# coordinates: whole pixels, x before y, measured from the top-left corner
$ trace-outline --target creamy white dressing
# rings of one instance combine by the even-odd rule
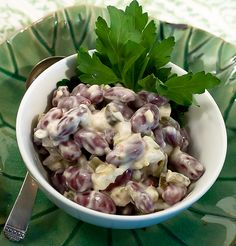
[[[166,120],[170,118],[171,112],[171,107],[169,103],[166,104],[161,106],[159,106],[159,112],[161,121],[162,120]]]
[[[152,164],[157,164],[161,161],[164,161],[166,158],[165,154],[163,152],[160,147],[152,138],[148,136],[144,136],[143,139],[145,143],[145,148],[144,153],[139,160],[136,161],[132,163],[132,168],[135,169],[141,169]]]
[[[131,126],[131,122],[129,121],[121,121],[123,122],[118,122],[114,127],[116,133],[113,139],[113,143],[115,147],[119,142],[121,142],[129,137],[132,133]]]
[[[191,182],[189,178],[182,174],[175,172],[170,171],[172,170],[168,170],[166,176],[166,182],[171,183],[176,183],[181,185],[181,184],[187,187]]]
[[[129,190],[126,186],[119,186],[112,189],[112,190],[110,194],[110,196],[116,205],[116,206],[120,206],[123,207],[130,203],[131,202],[131,198]]]
[[[154,116],[151,110],[147,110],[144,114],[144,115],[146,119],[148,124],[152,124],[154,120]]]
[[[90,115],[89,122],[88,121],[86,126],[85,124],[85,128],[87,128],[87,126],[89,126],[95,130],[103,132],[108,129],[112,129],[111,125],[108,123],[105,114],[105,108],[103,108],[103,109]]]
[[[94,190],[103,190],[107,188],[109,184],[114,183],[117,177],[125,172],[128,168],[128,166],[122,165],[122,166],[118,168],[115,166],[111,164],[107,164],[103,163],[104,164],[101,164],[96,168],[94,173],[92,175],[92,179],[94,187]]]

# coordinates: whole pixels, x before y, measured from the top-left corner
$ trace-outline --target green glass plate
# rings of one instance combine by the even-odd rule
[[[121,246],[126,245],[149,246],[156,245],[160,246],[173,245],[236,245],[236,119],[236,47],[206,32],[186,25],[165,23],[156,20],[160,39],[174,34],[176,41],[176,46],[173,54],[172,61],[187,70],[195,71],[204,70],[216,74],[222,81],[219,87],[210,91],[219,106],[227,125],[228,141],[228,150],[225,164],[220,176],[210,190],[197,202],[190,208],[177,216],[163,223],[146,228],[135,230],[114,230],[97,227],[75,219],[58,208],[47,199],[42,192],[38,192],[33,214],[26,238],[19,245],[84,245],[88,246],[103,245]],[[89,6],[76,6],[62,10],[50,15],[18,33],[0,46],[0,193],[0,229],[2,229],[22,183],[26,170],[17,147],[15,128],[16,116],[19,104],[25,92],[25,81],[32,67],[43,58],[53,55],[71,55],[82,45],[93,50],[95,40],[94,25],[96,18],[100,15],[107,19],[107,13],[105,9]],[[0,234],[0,245],[14,245],[3,237],[3,233]],[[33,105],[29,105],[29,110],[33,109]]]

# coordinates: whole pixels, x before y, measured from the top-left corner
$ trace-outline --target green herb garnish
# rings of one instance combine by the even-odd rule
[[[96,50],[91,56],[86,49],[80,48],[78,52],[78,75],[80,80],[85,83],[92,84],[111,84],[120,83],[129,88],[135,91],[144,90],[155,92],[170,99],[177,104],[187,106],[191,105],[193,101],[193,94],[199,94],[212,87],[220,83],[219,79],[209,73],[200,72],[195,74],[189,73],[182,76],[172,76],[170,70],[164,67],[170,60],[175,43],[173,36],[161,41],[158,40],[156,27],[153,20],[149,21],[147,13],[143,13],[142,8],[136,0],[130,3],[124,11],[112,6],[108,7],[110,19],[110,25],[101,17],[97,18],[95,31],[97,36],[96,43]]]

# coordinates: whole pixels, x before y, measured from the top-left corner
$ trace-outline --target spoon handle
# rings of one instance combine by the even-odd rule
[[[30,219],[35,199],[37,192],[38,186],[28,172],[27,173],[21,188],[14,205],[5,224],[3,231],[6,237],[11,240],[14,241],[18,241],[22,240],[25,236],[28,227],[28,223]]]

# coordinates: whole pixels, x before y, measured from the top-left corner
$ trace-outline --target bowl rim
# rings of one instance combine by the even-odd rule
[[[28,98],[30,98],[31,93],[38,85],[41,78],[55,69],[55,67],[59,66],[64,63],[66,64],[67,61],[76,59],[77,54],[72,55],[68,56],[52,65],[36,78],[34,82],[28,89],[22,99],[17,113],[16,124],[16,134],[17,142],[22,158],[27,169],[31,175],[36,181],[39,185],[39,187],[56,199],[60,201],[64,204],[71,208],[83,213],[100,218],[109,220],[125,222],[129,221],[138,222],[145,221],[151,219],[156,219],[164,217],[172,214],[173,215],[181,211],[186,209],[202,197],[210,188],[214,183],[218,177],[223,167],[226,156],[227,146],[227,136],[225,124],[221,113],[216,103],[213,98],[207,90],[203,93],[204,95],[214,107],[218,115],[219,123],[219,129],[221,129],[222,139],[222,151],[220,163],[215,173],[216,175],[197,193],[193,196],[187,195],[188,199],[184,199],[166,209],[148,214],[138,215],[125,215],[109,214],[87,208],[72,201],[67,198],[60,193],[48,183],[41,173],[36,171],[33,164],[31,163],[28,155],[24,146],[24,142],[21,133],[23,113],[26,106],[26,102]],[[167,64],[169,65],[181,74],[185,74],[187,72],[175,64],[171,63]]]

